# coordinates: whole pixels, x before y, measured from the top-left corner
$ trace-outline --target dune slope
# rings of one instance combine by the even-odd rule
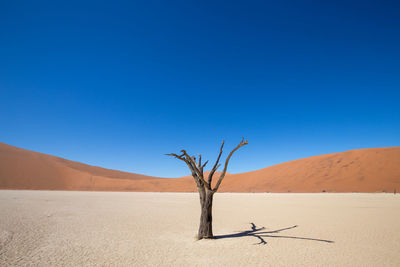
[[[352,150],[344,152],[323,155],[300,159],[272,166],[259,170],[230,176],[224,184],[222,189],[225,191],[235,191],[239,188],[246,187],[246,191],[251,192],[321,192],[325,191],[330,192],[393,192],[395,188],[399,192],[400,186],[400,147],[389,147],[387,148],[376,148]]]
[[[361,149],[306,158],[292,161],[268,167],[260,170],[237,174],[228,174],[221,186],[220,191],[229,192],[336,192],[386,192],[400,191],[400,147],[381,148]],[[197,190],[190,176],[180,178],[168,179],[148,176],[102,168],[68,160],[53,156],[27,150],[0,143],[0,189],[7,189],[77,190],[118,191],[191,192]]]
[[[0,143],[0,189],[33,189],[56,190],[84,190],[107,191],[177,191],[193,191],[192,181],[188,179],[166,179],[125,172],[102,168],[68,160],[61,158],[45,154],[27,150]]]

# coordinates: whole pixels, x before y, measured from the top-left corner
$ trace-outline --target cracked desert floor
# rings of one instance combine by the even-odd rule
[[[199,221],[200,211],[198,195],[194,193],[144,193],[120,192],[28,191],[0,190],[0,266],[215,266],[400,266],[400,194],[364,194],[360,193],[338,194],[301,194],[289,193],[285,194],[217,193],[214,200],[213,221],[215,240],[196,241],[195,237]]]

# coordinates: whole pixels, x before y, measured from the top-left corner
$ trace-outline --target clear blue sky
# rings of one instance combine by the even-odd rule
[[[163,177],[175,177],[189,174],[185,164],[163,155],[185,148],[191,153],[201,153],[211,160],[215,160],[221,140],[226,139],[226,153],[245,136],[250,144],[236,153],[228,171],[234,173],[254,170],[278,163],[310,156],[360,148],[400,146],[400,3],[396,1],[304,1],[62,1],[0,1],[0,142],[77,161],[110,168]]]

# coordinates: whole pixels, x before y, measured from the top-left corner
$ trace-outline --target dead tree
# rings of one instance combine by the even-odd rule
[[[212,180],[215,173],[220,166],[219,162],[223,151],[224,141],[222,143],[219,154],[216,161],[207,178],[204,175],[204,168],[208,162],[207,160],[203,165],[200,153],[197,161],[195,156],[189,156],[185,150],[182,150],[180,155],[174,153],[166,154],[167,155],[172,156],[185,162],[189,168],[196,184],[199,193],[201,208],[200,224],[198,234],[198,239],[209,239],[213,238],[212,223],[212,211],[213,195],[218,189],[225,176],[230,158],[236,150],[243,146],[248,144],[248,141],[243,138],[241,142],[231,151],[226,159],[223,171],[221,173],[214,187],[212,187]]]

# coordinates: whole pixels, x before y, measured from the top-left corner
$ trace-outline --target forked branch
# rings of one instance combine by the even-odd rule
[[[225,165],[223,170],[213,190],[215,192],[217,191],[221,183],[225,176],[227,169],[229,161],[234,152],[238,150],[239,148],[248,144],[248,140],[244,140],[244,137],[241,142],[230,152],[225,162]]]
[[[219,154],[215,163],[212,169],[209,174],[208,181],[208,182],[211,186],[213,176],[216,170],[219,168],[220,164],[218,164],[223,151],[224,141],[223,141],[221,145]]]
[[[173,153],[167,154],[166,155],[172,156],[185,162],[191,171],[193,177],[198,187],[205,187],[211,191],[216,192],[225,176],[227,169],[229,161],[234,152],[243,146],[248,144],[248,141],[243,138],[241,142],[231,151],[226,160],[224,168],[213,190],[211,187],[211,184],[213,176],[218,168],[222,165],[219,163],[223,150],[224,144],[224,140],[221,145],[219,154],[215,163],[209,174],[207,183],[204,178],[204,168],[208,162],[207,160],[202,166],[202,158],[200,153],[197,162],[195,156],[189,156],[185,150],[181,150],[181,155]]]
[[[201,155],[199,155],[199,163],[196,162],[196,158],[194,157],[189,156],[185,150],[181,150],[182,154],[178,155],[174,153],[167,154],[165,155],[173,156],[185,162],[191,171],[192,175],[195,180],[196,184],[199,186],[205,185],[207,188],[211,189],[209,184],[204,180],[203,169],[207,163],[206,161],[204,165],[200,165],[201,163]]]
[[[188,161],[184,154],[180,155],[178,155],[174,153],[169,153],[171,154],[166,154],[164,155],[172,156],[185,162],[189,168],[192,174],[192,175],[196,181],[197,184],[198,180],[196,170],[195,170],[190,162],[191,161]]]

